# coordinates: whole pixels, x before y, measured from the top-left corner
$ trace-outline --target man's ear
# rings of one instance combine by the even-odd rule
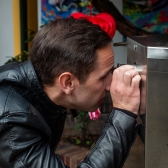
[[[71,94],[74,88],[74,83],[75,77],[72,73],[68,72],[66,72],[62,73],[59,77],[59,81],[60,85],[62,91],[67,94]]]

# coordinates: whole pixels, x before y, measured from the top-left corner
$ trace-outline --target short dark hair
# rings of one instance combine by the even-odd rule
[[[67,71],[72,73],[79,79],[80,83],[84,83],[91,71],[93,71],[95,67],[96,51],[104,47],[111,42],[110,38],[98,25],[94,25],[85,19],[75,19],[72,17],[67,18],[63,18],[52,21],[43,27],[37,33],[32,42],[29,53],[30,59],[33,65],[39,79],[42,85],[52,85],[54,78],[59,76],[62,73]]]

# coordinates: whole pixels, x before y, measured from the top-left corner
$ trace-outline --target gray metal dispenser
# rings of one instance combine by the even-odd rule
[[[145,163],[144,168],[168,168],[168,35],[155,35],[141,36],[127,37],[127,63],[132,65],[132,64],[136,66],[140,74],[142,79],[141,86],[141,105],[140,109],[141,115],[144,120],[144,139],[145,151],[144,155],[145,159]]]

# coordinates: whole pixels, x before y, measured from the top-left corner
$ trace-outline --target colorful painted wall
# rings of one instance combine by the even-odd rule
[[[92,14],[95,14],[99,12],[94,9],[95,8],[91,8],[89,0],[77,0],[79,1],[73,0],[41,0],[41,25],[47,24],[50,20],[53,20],[59,18],[66,18],[71,14],[75,12],[81,12],[88,15],[92,12]]]
[[[168,0],[123,0],[123,13],[126,19],[128,20],[136,26],[140,28],[149,32],[157,33],[162,34],[168,34]]]

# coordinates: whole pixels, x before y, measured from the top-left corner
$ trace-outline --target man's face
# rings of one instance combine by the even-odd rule
[[[74,102],[74,107],[77,109],[87,111],[93,111],[97,109],[103,101],[104,98],[106,94],[107,93],[105,92],[110,90],[111,81],[112,77],[111,69],[112,70],[114,63],[114,57],[113,50],[111,44],[109,44],[105,47],[97,51],[98,55],[98,57],[96,61],[96,68],[92,71],[88,77],[88,78],[84,84],[82,84],[78,83],[73,93],[75,98],[73,104]]]

